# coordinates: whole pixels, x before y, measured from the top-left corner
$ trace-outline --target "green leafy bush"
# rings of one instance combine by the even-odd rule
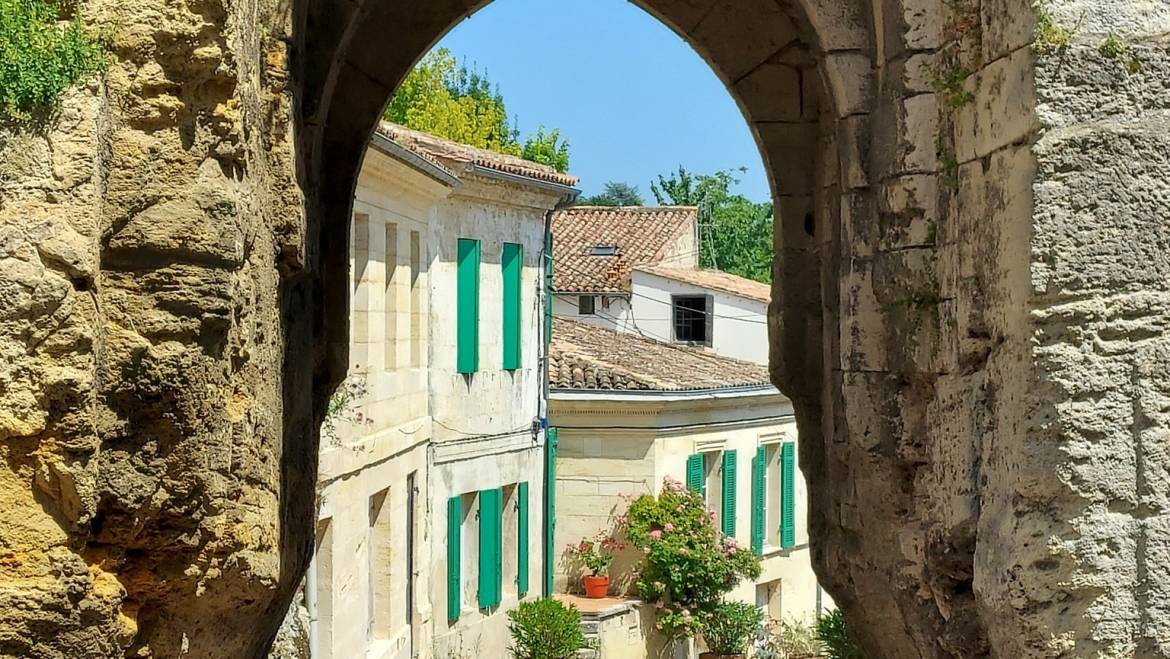
[[[865,659],[862,651],[854,642],[849,635],[844,615],[839,610],[835,610],[830,613],[822,616],[817,620],[816,627],[817,636],[825,647],[826,656],[832,659]]]
[[[669,637],[693,636],[701,631],[701,618],[721,605],[722,596],[745,578],[755,579],[760,573],[760,559],[747,548],[739,546],[733,538],[726,537],[715,527],[713,514],[706,510],[701,496],[674,479],[666,478],[660,496],[643,495],[632,502],[626,515],[618,520],[631,544],[644,553],[636,575],[635,585],[642,598],[656,607],[657,627]]]
[[[0,115],[7,119],[27,120],[38,114],[48,114],[58,109],[61,94],[65,89],[102,68],[105,62],[105,51],[93,35],[84,28],[77,16],[67,22],[59,20],[61,11],[58,5],[47,0],[0,0]]]
[[[512,639],[512,650],[516,659],[570,659],[576,656],[577,650],[590,647],[581,630],[581,616],[575,606],[566,606],[557,600],[549,598],[521,603],[518,608],[508,611],[509,629]]]
[[[771,620],[761,630],[753,646],[752,659],[805,659],[823,656],[824,647],[812,626],[797,620]]]
[[[764,614],[759,608],[747,602],[738,601],[720,603],[713,610],[702,615],[702,635],[710,651],[726,655],[745,654],[752,640],[756,637],[764,623]]]

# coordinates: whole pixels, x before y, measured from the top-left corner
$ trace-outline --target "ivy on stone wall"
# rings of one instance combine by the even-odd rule
[[[25,121],[35,117],[51,115],[59,107],[62,91],[101,69],[106,61],[105,50],[96,37],[83,26],[79,16],[73,15],[73,8],[47,0],[0,0],[0,119]]]

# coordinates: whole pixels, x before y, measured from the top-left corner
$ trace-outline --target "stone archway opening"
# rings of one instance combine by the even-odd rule
[[[828,488],[827,452],[819,437],[828,368],[835,320],[823,311],[835,303],[821,294],[825,260],[840,243],[841,199],[868,194],[867,160],[875,49],[865,3],[743,2],[681,2],[648,0],[637,4],[680,35],[712,68],[740,107],[760,149],[772,187],[775,214],[776,281],[771,314],[773,379],[794,402],[802,433],[814,438],[801,453],[802,468],[810,477],[810,534],[832,537],[823,521],[834,516]],[[454,2],[422,8],[400,3],[368,3],[362,6],[304,2],[297,17],[305,38],[299,139],[311,243],[319,248],[322,300],[316,346],[314,404],[318,409],[346,371],[349,220],[357,175],[372,132],[395,88],[417,62],[450,28],[488,3]],[[841,579],[822,567],[826,582],[845,608],[867,615],[851,594],[853,578]],[[885,596],[877,578],[868,601],[879,610],[897,610],[895,599]],[[830,560],[822,550],[817,561]]]

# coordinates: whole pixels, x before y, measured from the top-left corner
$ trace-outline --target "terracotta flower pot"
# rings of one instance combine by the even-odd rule
[[[596,599],[607,597],[610,580],[608,576],[588,575],[583,577],[585,593],[587,598]]]

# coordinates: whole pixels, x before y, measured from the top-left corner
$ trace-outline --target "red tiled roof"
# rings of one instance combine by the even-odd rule
[[[612,390],[655,390],[659,391],[709,389],[770,384],[767,367],[706,352],[701,349],[659,342],[636,335],[609,330],[562,318],[554,318],[550,358],[550,385],[558,389]]]
[[[670,267],[666,265],[643,265],[635,266],[635,270],[686,283],[696,286],[720,291],[741,297],[767,303],[771,301],[771,286],[766,284],[717,270]]]
[[[571,187],[578,183],[578,177],[558,172],[554,168],[517,157],[471,146],[392,123],[383,121],[379,125],[377,132],[387,138],[439,164],[454,163],[474,164],[489,169]]]
[[[628,292],[630,269],[638,265],[656,263],[663,259],[671,245],[688,234],[694,234],[699,210],[694,207],[623,207],[577,206],[559,211],[553,215],[552,228],[554,243],[554,290],[572,293],[583,292]],[[594,255],[592,250],[600,246],[617,248],[614,256]]]

